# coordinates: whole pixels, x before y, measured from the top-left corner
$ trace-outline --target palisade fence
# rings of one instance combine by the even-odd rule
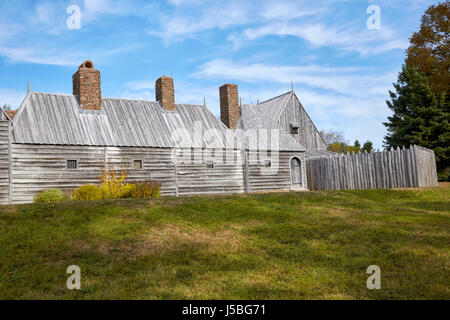
[[[413,145],[410,149],[400,148],[378,152],[353,154],[330,156],[323,156],[308,158],[306,162],[308,184],[309,190],[338,190],[361,189],[400,188],[409,188],[435,186],[438,184],[435,158],[434,152],[429,149]]]

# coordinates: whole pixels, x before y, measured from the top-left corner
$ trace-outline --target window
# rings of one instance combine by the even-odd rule
[[[269,168],[271,168],[271,160],[265,160],[264,163],[264,167]]]
[[[77,169],[78,165],[77,164],[77,160],[67,160],[67,169]]]
[[[134,169],[142,169],[143,165],[142,167],[142,160],[134,160],[133,165]]]
[[[299,126],[296,122],[292,122],[291,124],[290,122],[290,133],[294,135],[297,134],[298,134],[299,130]]]
[[[214,167],[215,166],[213,161],[208,161],[206,164],[208,169],[213,169]]]

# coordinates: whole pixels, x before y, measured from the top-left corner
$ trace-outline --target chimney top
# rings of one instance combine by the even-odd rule
[[[84,61],[79,67],[79,69],[82,68],[94,69],[94,65],[92,61],[88,60]]]
[[[89,60],[85,60],[79,67],[77,71],[73,76],[73,94],[78,96],[78,99],[82,109],[87,110],[100,111],[102,102],[101,95],[101,79],[99,70],[94,69],[94,63]]]

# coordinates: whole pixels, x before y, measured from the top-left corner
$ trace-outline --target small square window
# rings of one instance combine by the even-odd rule
[[[206,163],[208,169],[213,169],[215,165],[214,166],[214,162],[210,161]]]
[[[77,164],[77,160],[67,160],[67,168],[70,169],[77,169],[78,165]]]
[[[134,169],[142,169],[143,165],[142,164],[142,160],[134,160],[133,165]]]
[[[265,160],[264,163],[264,167],[269,168],[271,167],[271,160]]]
[[[298,128],[291,128],[291,134],[296,135],[294,134],[298,134]]]

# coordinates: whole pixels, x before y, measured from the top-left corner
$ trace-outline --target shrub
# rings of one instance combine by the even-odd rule
[[[102,175],[100,178],[101,186],[103,190],[104,195],[103,195],[105,199],[116,199],[121,197],[122,192],[123,188],[127,185],[125,181],[128,177],[128,172],[122,169],[120,173],[114,170],[103,170]]]
[[[122,189],[120,194],[120,198],[133,198],[136,192],[136,185],[134,184],[126,184]]]
[[[102,188],[98,186],[90,184],[86,184],[72,191],[72,199],[75,200],[99,200],[103,199],[104,195],[104,192]]]
[[[67,199],[66,198],[66,197],[62,191],[58,189],[50,189],[43,191],[34,197],[34,202],[39,202],[52,203],[61,202]]]
[[[147,182],[143,182],[137,183],[135,185],[135,190],[133,196],[133,198],[156,198],[160,197],[160,189],[161,185],[159,182],[149,181],[145,181]]]

